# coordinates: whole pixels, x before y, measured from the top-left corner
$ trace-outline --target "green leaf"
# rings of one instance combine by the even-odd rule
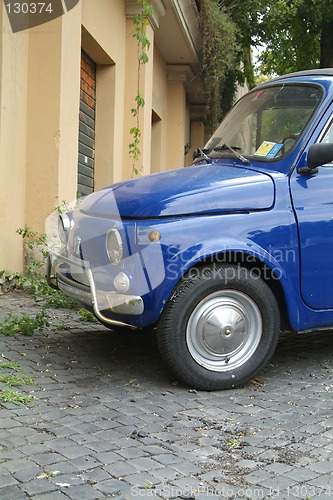
[[[135,98],[135,100],[137,104],[138,107],[144,107],[145,103],[145,102],[144,98],[140,95],[138,94]]]
[[[140,63],[141,61],[144,65],[145,64],[149,62],[149,58],[146,53],[141,53],[141,55],[139,57]]]

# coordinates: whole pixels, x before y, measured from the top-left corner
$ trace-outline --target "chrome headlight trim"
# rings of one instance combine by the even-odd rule
[[[123,257],[123,244],[122,239],[120,233],[117,229],[109,229],[106,235],[106,249],[107,255],[110,261],[113,265],[117,265]]]
[[[71,226],[71,222],[70,219],[67,214],[60,214],[58,218],[58,232],[61,242],[66,245],[68,240],[68,232]]]

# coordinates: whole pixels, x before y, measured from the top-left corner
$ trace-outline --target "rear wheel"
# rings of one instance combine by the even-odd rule
[[[267,363],[274,351],[278,339],[280,325],[278,307],[272,291],[264,281],[249,270],[236,266],[226,265],[212,266],[200,269],[196,267],[178,283],[163,311],[157,330],[159,349],[167,364],[177,378],[192,387],[204,390],[215,390],[232,388],[246,383]]]

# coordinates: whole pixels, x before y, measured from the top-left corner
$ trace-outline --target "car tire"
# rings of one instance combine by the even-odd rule
[[[157,339],[160,352],[175,377],[192,388],[209,391],[233,388],[245,384],[268,362],[274,352],[280,332],[280,319],[278,306],[274,295],[265,281],[252,271],[236,265],[211,265],[200,268],[193,268],[176,286],[166,304],[157,327]]]

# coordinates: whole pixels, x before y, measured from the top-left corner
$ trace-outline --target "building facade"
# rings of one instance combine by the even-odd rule
[[[74,8],[54,20],[13,34],[4,3],[0,4],[0,164],[1,172],[0,195],[0,268],[21,271],[23,266],[23,242],[16,230],[27,225],[34,231],[43,232],[46,217],[64,201],[69,202],[77,198],[77,193],[84,195],[104,186],[133,177],[133,165],[128,146],[132,140],[129,130],[136,124],[131,112],[137,92],[138,78],[138,46],[134,36],[133,17],[140,7],[136,0],[80,0]],[[203,108],[199,67],[199,52],[200,36],[196,0],[152,0],[153,13],[146,29],[151,44],[148,52],[149,62],[141,67],[139,84],[146,104],[140,111],[141,153],[137,167],[141,175],[182,167],[191,163],[193,149],[204,146]]]

